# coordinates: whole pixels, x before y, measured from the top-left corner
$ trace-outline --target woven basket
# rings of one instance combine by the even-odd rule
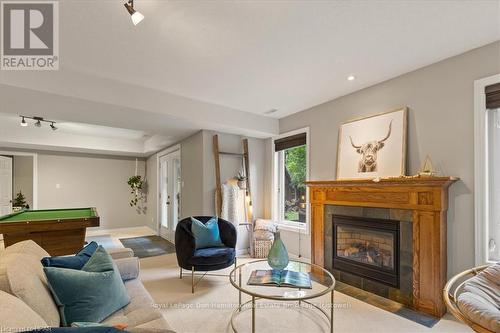
[[[257,258],[267,258],[269,252],[272,246],[273,242],[274,241],[268,240],[254,240],[254,257]]]

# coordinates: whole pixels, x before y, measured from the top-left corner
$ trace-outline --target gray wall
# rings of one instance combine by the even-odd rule
[[[183,184],[181,198],[181,211],[182,217],[185,217],[193,215],[203,215],[204,212],[203,203],[203,134],[201,131],[184,140],[180,143],[181,149],[181,177]]]
[[[14,200],[20,191],[25,196],[27,204],[33,209],[33,156],[27,156],[13,155],[13,198]]]
[[[224,152],[239,153],[243,153],[242,136],[203,130],[203,209],[204,215],[216,215],[215,210],[215,192],[216,188],[215,169],[215,162],[213,152],[213,136],[217,133],[219,142],[219,151]],[[253,138],[248,138],[249,154],[249,168],[253,214],[254,218],[264,217],[264,202],[265,198],[264,193],[265,167],[265,146],[266,140]],[[243,159],[238,157],[225,155],[220,155],[221,183],[235,177],[239,171],[243,169],[242,165]],[[244,226],[238,226],[238,242],[236,247],[238,254],[245,253],[249,246],[249,238],[248,227]]]
[[[146,159],[146,191],[147,195],[146,199],[147,203],[146,221],[146,225],[153,230],[157,231],[158,227],[157,221],[158,193],[158,175],[157,154],[155,154]]]
[[[38,209],[85,207],[96,207],[100,216],[100,227],[104,229],[144,226],[146,222],[146,215],[137,213],[136,209],[129,206],[130,194],[130,189],[127,183],[128,178],[135,173],[135,160],[126,158],[73,154],[46,154],[42,152],[38,154]],[[138,174],[144,175],[145,169],[145,161],[139,161]],[[58,189],[55,185],[60,184]]]
[[[500,73],[500,43],[496,42],[404,75],[284,118],[280,120],[280,133],[309,125],[311,150],[310,154],[311,180],[328,180],[335,179],[337,140],[339,126],[345,121],[394,109],[405,105],[409,106],[408,158],[409,174],[415,174],[419,169],[426,155],[430,154],[436,167],[445,175],[461,177],[461,181],[453,185],[450,190],[448,222],[448,276],[474,265],[474,227],[473,194],[474,161],[473,148],[474,135],[473,120],[473,84],[474,80]],[[295,234],[292,242],[291,236],[285,240],[290,247],[295,246],[298,238]],[[310,238],[303,237],[303,248],[308,247],[310,253]]]
[[[215,215],[215,165],[213,153],[213,134],[219,134],[219,147],[221,151],[238,153],[242,153],[242,136],[203,130],[180,142],[181,152],[181,175],[183,183],[181,198],[181,209],[182,217],[197,215]],[[270,205],[266,203],[270,188],[266,187],[266,179],[269,175],[266,169],[266,157],[271,155],[267,151],[266,140],[249,138],[250,169],[254,217],[269,217]],[[157,229],[157,199],[158,195],[157,180],[157,153],[148,158],[146,164],[148,188],[148,212],[146,218],[148,225],[155,230]],[[226,156],[221,156],[221,179],[224,181],[235,176],[242,166],[242,159]],[[248,245],[245,227],[239,227],[239,233],[240,241],[237,247],[241,250],[246,249]]]
[[[203,130],[203,180],[204,200],[203,209],[205,214],[211,215],[215,215],[215,192],[216,188],[215,171],[215,164],[213,152],[213,136],[218,133],[219,141],[219,150],[223,152],[243,153],[243,149],[242,140],[246,137],[237,135],[209,131]],[[264,208],[264,182],[266,175],[264,166],[266,157],[265,154],[265,139],[248,138],[249,152],[249,164],[253,211],[254,217],[261,217],[265,215]],[[242,170],[242,159],[234,156],[220,155],[221,182],[236,176],[238,171]]]

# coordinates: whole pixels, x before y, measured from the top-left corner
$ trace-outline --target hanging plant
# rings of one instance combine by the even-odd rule
[[[143,187],[143,183],[144,183],[140,175],[136,175],[129,178],[127,183],[130,187],[131,189],[131,193],[133,196],[129,203],[131,207],[135,206],[138,204],[139,200],[142,200],[142,195],[141,191]]]

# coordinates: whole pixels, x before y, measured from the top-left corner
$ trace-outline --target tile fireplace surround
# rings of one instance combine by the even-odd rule
[[[337,280],[411,307],[413,294],[412,271],[413,266],[412,235],[412,210],[347,206],[325,205],[324,220],[324,267],[331,271]],[[398,274],[398,285],[396,286],[363,276],[363,272],[350,271],[341,266],[339,269],[334,269],[334,219],[340,219],[344,216],[366,219],[368,225],[375,225],[388,220],[396,222],[399,226],[396,252],[391,255]],[[341,252],[346,251],[347,243],[377,244],[377,241],[383,241],[380,236],[369,236],[372,230],[363,228],[368,231],[362,234],[351,232],[349,237],[358,236],[353,238],[348,238],[344,235],[337,235],[342,244],[337,244],[337,250]],[[392,247],[386,239],[380,246],[387,252],[392,252]],[[359,266],[368,266],[363,264]]]
[[[441,294],[446,281],[446,222],[448,203],[448,187],[458,179],[447,177],[422,177],[420,178],[390,178],[375,182],[370,180],[320,181],[306,182],[310,190],[311,212],[311,233],[312,262],[332,271],[336,278],[343,282],[404,304],[417,311],[441,318],[446,311]],[[334,221],[337,216],[338,221],[343,218],[359,220],[367,226],[371,223],[380,223],[399,222],[398,237],[399,243],[396,255],[398,262],[398,285],[379,281],[363,276],[362,271],[357,276],[355,269],[346,270],[344,250],[348,253],[360,251],[360,256],[370,253],[368,259],[362,258],[363,263],[374,261],[374,253],[378,255],[387,255],[387,248],[379,243],[387,243],[387,240],[378,239],[378,244],[364,233],[351,232],[341,236],[356,245],[348,247],[336,246],[339,251],[335,260],[333,251]],[[353,242],[353,235],[363,240]],[[381,249],[377,252],[373,247],[376,243]],[[335,261],[339,267],[335,267]]]

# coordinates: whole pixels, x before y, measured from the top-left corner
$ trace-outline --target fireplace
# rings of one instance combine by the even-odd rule
[[[337,281],[347,285],[345,289],[358,288],[398,302],[418,311],[438,317],[442,317],[447,310],[442,297],[442,290],[446,282],[446,221],[448,205],[448,187],[458,179],[451,177],[399,177],[374,181],[370,179],[322,181],[308,181],[310,204],[311,232],[311,249],[312,263],[320,265],[331,271]],[[399,288],[376,281],[373,276],[368,279],[345,271],[354,267],[371,271],[374,267],[334,255],[334,222],[333,215],[355,216],[366,221],[371,218],[399,221],[399,253],[395,252],[399,257],[399,267],[389,274],[399,273]],[[385,268],[381,269],[375,268],[379,272],[385,272]],[[338,269],[338,264],[343,265],[342,270]],[[386,223],[377,223],[381,227]],[[346,260],[349,265],[345,267]]]
[[[333,267],[338,270],[352,274],[394,287],[399,288],[399,280],[400,265],[399,254],[400,221],[385,219],[340,215],[333,215]]]

